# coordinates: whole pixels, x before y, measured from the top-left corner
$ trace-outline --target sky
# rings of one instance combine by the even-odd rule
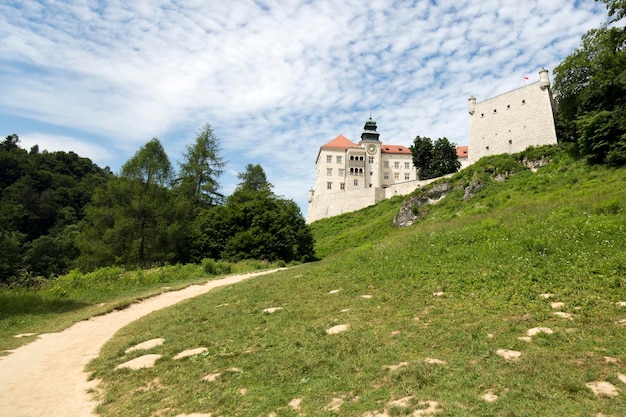
[[[18,133],[21,148],[28,149],[37,144],[42,151],[72,151],[116,172],[150,139],[158,137],[175,168],[205,123],[213,126],[226,166],[219,180],[223,194],[231,194],[247,164],[260,164],[277,194],[296,201],[306,216],[308,190],[314,185],[315,163],[319,147],[341,134],[357,143],[369,114],[376,120],[382,143],[410,146],[416,136],[445,137],[458,145],[468,145],[469,118],[466,101],[473,95],[478,102],[538,80],[542,66],[551,71],[580,45],[581,35],[607,21],[604,3],[591,0],[488,0],[480,1],[458,0],[183,0],[0,0],[0,137]]]

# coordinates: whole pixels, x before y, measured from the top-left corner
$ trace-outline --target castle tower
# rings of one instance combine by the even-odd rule
[[[379,142],[379,138],[380,134],[376,131],[377,127],[376,121],[372,119],[371,114],[369,118],[365,123],[363,132],[361,135],[361,142],[366,141],[375,141]]]
[[[554,106],[549,86],[548,69],[542,68],[539,72],[539,80],[506,93],[501,94],[481,102],[477,102],[473,96],[468,99],[469,125],[469,148],[468,163],[472,164],[484,156],[520,152],[530,146],[538,146],[557,143],[554,116]]]
[[[549,88],[550,84],[548,76],[548,70],[544,68],[542,68],[539,72],[540,80],[539,85],[542,90],[544,90],[547,88]]]

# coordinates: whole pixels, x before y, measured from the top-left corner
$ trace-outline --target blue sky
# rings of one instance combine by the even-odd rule
[[[472,94],[480,101],[523,85],[525,75],[534,83],[542,66],[551,70],[580,45],[580,35],[606,21],[606,11],[602,2],[561,0],[409,1],[373,0],[366,2],[354,0],[134,0],[129,2],[117,0],[7,0],[0,2],[0,135],[19,134],[23,149],[38,144],[40,149],[73,151],[115,171],[152,137],[158,136],[175,167],[186,146],[194,142],[197,130],[207,123],[212,124],[227,164],[220,182],[223,192],[230,195],[237,183],[236,175],[249,163],[262,165],[276,193],[296,201],[306,215],[308,189],[314,185],[315,159],[320,146],[341,134],[358,142],[365,121],[372,113],[384,143],[409,146],[416,135],[449,139],[460,146],[468,143],[467,99]]]

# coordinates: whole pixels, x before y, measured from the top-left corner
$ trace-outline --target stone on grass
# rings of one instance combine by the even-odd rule
[[[15,338],[21,338],[33,336],[37,334],[38,333],[21,333],[23,334],[19,334],[12,336]]]
[[[343,403],[343,398],[332,398],[329,404],[327,404],[325,408],[326,410],[338,412],[340,409]]]
[[[215,382],[216,381],[218,377],[222,375],[221,373],[212,373],[207,375],[202,378],[203,381],[211,382]]]
[[[263,313],[267,313],[269,314],[274,313],[283,309],[282,307],[271,307],[263,310]]]
[[[117,369],[126,368],[134,370],[145,368],[149,368],[154,367],[156,361],[163,356],[159,354],[147,354],[149,355],[144,355],[121,364],[118,365],[114,368]]]
[[[550,304],[553,309],[560,309],[564,307],[565,303],[563,302],[554,302]]]
[[[623,373],[618,373],[617,376],[618,380],[625,384],[626,384],[626,375],[622,374]]]
[[[129,348],[125,350],[125,353],[128,353],[139,350],[147,350],[161,345],[165,342],[165,338],[156,338],[138,344]]]
[[[400,368],[408,366],[410,364],[407,362],[401,362],[401,363],[394,365],[386,365],[381,368],[385,369],[388,369],[392,371],[394,371]]]
[[[534,336],[541,333],[549,334],[553,334],[554,333],[552,329],[545,327],[534,327],[536,328],[532,328],[527,331],[527,336],[533,337]]]
[[[505,360],[510,361],[515,361],[519,359],[521,357],[522,353],[518,351],[511,350],[505,349],[499,349],[495,352],[500,356],[503,357]]]
[[[336,289],[329,291],[329,294],[335,294],[341,291],[340,289]]]
[[[444,365],[447,363],[444,361],[439,359],[433,358],[425,358],[424,361],[425,363],[430,364],[440,365]]]
[[[348,330],[349,326],[350,325],[344,324],[340,325],[338,325],[330,328],[326,330],[326,333],[329,334],[337,334],[345,331]]]
[[[518,340],[526,342],[532,342],[532,337],[530,336],[521,336],[517,338],[519,339]]]
[[[554,312],[553,314],[559,317],[566,319],[573,320],[573,316],[569,313],[558,311],[560,312]]]
[[[442,291],[438,291],[440,292],[435,292],[434,291],[433,296],[438,297],[440,297],[444,295],[446,293]]]
[[[616,305],[619,307],[626,307],[626,301],[618,301],[620,302],[616,302]]]
[[[493,403],[494,402],[499,398],[498,395],[495,394],[493,389],[489,389],[491,390],[487,390],[481,397],[483,400],[489,403]]]
[[[292,400],[291,400],[288,405],[293,409],[295,410],[299,410],[300,408],[302,399],[300,398],[296,398]]]
[[[366,295],[361,295],[361,298],[369,299],[373,298],[373,296],[369,294],[364,294]]]
[[[179,353],[172,358],[175,360],[177,360],[196,355],[201,354],[208,351],[209,350],[205,347],[197,347],[199,348],[185,350]]]
[[[175,417],[212,417],[212,414],[197,413],[193,413],[191,414],[180,414]]]
[[[604,356],[605,362],[605,363],[612,364],[618,364],[622,362],[617,358],[606,356]]]
[[[619,395],[619,393],[616,387],[610,383],[605,381],[593,381],[585,384],[597,397],[615,397]]]

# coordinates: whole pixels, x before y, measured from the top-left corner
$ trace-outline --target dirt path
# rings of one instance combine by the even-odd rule
[[[242,275],[233,276],[199,285],[194,285],[178,291],[167,292],[132,305],[129,308],[79,322],[59,333],[43,334],[35,341],[17,349],[9,355],[0,358],[0,417],[31,417],[38,416],[61,417],[79,417],[96,416],[93,410],[97,404],[86,391],[94,385],[87,381],[88,374],[84,370],[86,364],[97,357],[102,346],[120,329],[130,323],[152,312],[205,293],[216,287],[237,283],[245,279],[274,272],[270,270]]]

